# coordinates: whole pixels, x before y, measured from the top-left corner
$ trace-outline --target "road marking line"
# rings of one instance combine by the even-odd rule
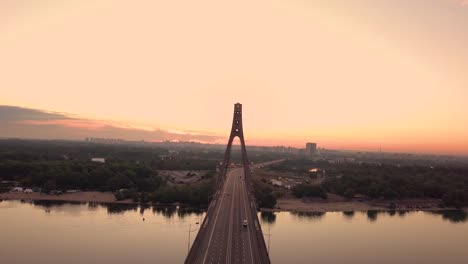
[[[253,257],[252,248],[252,244],[250,240],[251,239],[250,235],[250,231],[249,228],[247,228],[248,236],[249,245],[251,258],[252,264],[254,260]],[[245,192],[243,190],[242,192],[242,196],[244,203],[244,210],[246,218],[248,218],[247,212],[247,208],[245,206],[245,196],[244,194],[246,193],[245,185],[245,181],[243,185],[241,185]],[[245,175],[244,176],[245,178]]]
[[[214,222],[211,234],[208,242],[208,246],[204,256],[202,264],[206,262],[206,258],[209,251],[210,246],[212,238],[216,225],[218,216],[221,209],[221,207],[219,206]],[[228,183],[229,182],[225,181],[223,186],[222,191],[224,192],[226,187]],[[224,199],[224,195],[223,194],[220,202],[220,206],[221,205]]]
[[[234,208],[233,203],[234,205],[234,192],[236,188],[236,185],[237,181],[235,180],[233,180],[233,189],[232,187],[230,198],[231,196],[231,206],[229,215],[229,223],[228,228],[229,228],[228,232],[227,251],[226,257],[227,259],[226,263],[229,264],[231,263],[231,256],[232,236],[232,217]],[[230,176],[231,178],[234,176]]]

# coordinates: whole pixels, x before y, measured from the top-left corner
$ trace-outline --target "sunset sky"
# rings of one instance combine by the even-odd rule
[[[287,145],[303,147],[307,141],[317,142],[320,147],[340,149],[373,150],[459,154],[468,154],[468,0],[356,0],[352,1],[322,0],[155,1],[147,0],[131,1],[115,0],[77,1],[41,0],[0,0],[0,106],[0,137],[80,138],[97,136],[152,140],[173,139],[225,143],[232,120],[233,103],[243,103],[245,137],[249,145]]]

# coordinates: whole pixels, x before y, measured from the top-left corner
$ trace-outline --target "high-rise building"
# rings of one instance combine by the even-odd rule
[[[308,142],[310,143],[306,143],[306,156],[310,157],[314,156],[317,152],[317,145],[316,143],[312,143]]]

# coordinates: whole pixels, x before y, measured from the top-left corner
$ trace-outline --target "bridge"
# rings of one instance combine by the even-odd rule
[[[232,127],[224,158],[217,181],[217,190],[212,199],[205,217],[201,225],[198,233],[186,259],[185,264],[213,264],[230,263],[268,264],[270,261],[259,220],[257,216],[257,208],[253,190],[250,166],[245,145],[242,123],[242,105],[238,103],[234,105],[234,114]],[[232,144],[235,137],[240,138],[243,168],[229,168]]]

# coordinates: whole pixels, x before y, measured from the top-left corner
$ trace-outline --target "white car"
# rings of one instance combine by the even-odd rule
[[[245,227],[249,226],[248,225],[247,219],[244,219],[243,222],[243,226]]]

